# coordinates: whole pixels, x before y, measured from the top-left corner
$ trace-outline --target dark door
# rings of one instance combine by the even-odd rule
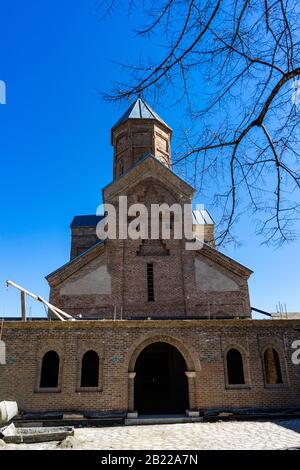
[[[167,343],[160,342],[151,344],[142,351],[137,360],[135,369],[136,373],[135,382],[135,409],[141,414],[149,414],[184,413],[188,406],[188,392],[187,379],[185,374],[186,366],[184,359],[177,349]]]

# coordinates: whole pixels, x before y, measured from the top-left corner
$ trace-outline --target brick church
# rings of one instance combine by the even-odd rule
[[[184,239],[119,238],[100,240],[95,229],[104,216],[90,215],[75,216],[71,224],[70,260],[46,277],[50,287],[50,303],[72,316],[75,321],[60,321],[49,311],[48,318],[32,321],[4,320],[2,338],[6,347],[6,362],[0,366],[0,400],[16,400],[21,410],[27,412],[72,411],[110,416],[118,413],[125,418],[132,419],[142,415],[183,415],[194,420],[205,411],[217,408],[227,410],[242,408],[295,408],[300,405],[300,366],[292,362],[293,342],[299,338],[300,320],[276,319],[252,320],[248,288],[248,280],[253,271],[218,251],[214,244],[214,221],[206,210],[192,212],[192,227],[195,238],[202,232],[204,240],[200,250],[186,250]],[[127,196],[128,204],[139,203],[149,207],[153,204],[192,204],[194,189],[174,173],[171,166],[171,146],[172,130],[150,107],[142,98],[138,97],[112,129],[111,142],[114,150],[113,165],[113,181],[103,189],[103,202],[117,207],[118,196]]]

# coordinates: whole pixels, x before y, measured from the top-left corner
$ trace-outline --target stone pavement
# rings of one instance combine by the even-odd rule
[[[261,422],[240,422],[234,421],[228,422],[174,424],[166,425],[125,426],[98,428],[79,428],[75,430],[76,442],[76,449],[112,450],[116,449],[125,450],[129,449],[162,450],[174,449],[178,450],[231,449],[280,449],[300,447],[300,419],[291,419]],[[24,445],[6,445],[6,449],[56,449],[57,442],[39,444]]]

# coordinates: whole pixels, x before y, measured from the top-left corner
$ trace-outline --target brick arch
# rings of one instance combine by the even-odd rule
[[[249,387],[251,384],[251,374],[249,360],[249,352],[247,348],[239,343],[234,341],[227,344],[223,350],[223,359],[224,363],[225,383],[227,388],[233,388],[237,386],[235,385],[231,386],[228,382],[228,378],[227,355],[231,349],[235,349],[241,354],[244,374],[245,383],[245,387]]]
[[[176,348],[182,355],[185,361],[187,370],[186,373],[188,381],[189,407],[191,411],[193,410],[197,411],[196,403],[197,391],[197,387],[196,372],[201,370],[200,362],[195,351],[191,347],[187,348],[181,340],[173,336],[167,335],[155,335],[151,334],[143,336],[134,342],[128,352],[126,361],[128,373],[128,417],[132,412],[135,416],[134,405],[134,389],[135,367],[136,361],[140,353],[148,346],[157,342],[164,342]]]
[[[241,354],[243,358],[245,360],[249,358],[249,352],[245,346],[240,344],[239,342],[233,342],[226,344],[226,346],[223,350],[223,355],[225,359],[227,355],[227,353],[230,351],[228,350],[234,349],[238,350]]]
[[[279,359],[280,368],[283,382],[281,383],[283,384],[275,384],[277,385],[281,385],[289,383],[288,368],[286,359],[286,355],[283,348],[281,344],[280,344],[275,340],[271,340],[267,342],[266,342],[263,347],[260,348],[260,355],[262,367],[263,375],[265,386],[268,385],[266,381],[266,375],[265,366],[264,355],[267,349],[273,349],[277,352]]]
[[[134,372],[135,366],[136,361],[140,353],[148,346],[153,343],[160,342],[164,342],[169,344],[175,347],[182,355],[186,363],[187,371],[200,371],[201,369],[200,361],[198,358],[196,353],[191,348],[187,348],[182,341],[173,336],[167,335],[156,335],[150,334],[139,339],[134,342],[129,351],[127,355],[128,372]]]
[[[49,389],[43,388],[45,389],[40,389],[40,382],[41,378],[42,366],[43,359],[46,353],[50,351],[53,351],[57,353],[59,357],[59,367],[58,382],[58,386],[56,391],[61,391],[62,383],[63,372],[64,362],[64,349],[63,345],[62,340],[54,341],[49,339],[39,343],[37,348],[36,355],[36,369],[35,388],[35,392],[45,392]],[[53,389],[50,390],[53,391]]]
[[[280,357],[280,358],[284,359],[285,358],[285,354],[283,349],[281,345],[276,342],[276,340],[271,340],[267,342],[266,342],[263,347],[260,348],[260,354],[262,359],[264,356],[265,351],[270,348],[276,350],[276,351]]]

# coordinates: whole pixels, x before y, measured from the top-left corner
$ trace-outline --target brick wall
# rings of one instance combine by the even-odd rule
[[[96,227],[71,227],[71,241],[70,260],[81,254],[85,251],[91,247],[96,243],[99,242],[99,238],[97,236],[96,231]]]
[[[67,275],[65,279],[60,277],[58,283],[51,280],[50,302],[72,314],[79,314],[101,318],[112,318],[115,304],[119,312],[123,306],[124,318],[136,316],[150,316],[155,315],[172,317],[185,316],[197,316],[206,318],[238,316],[250,316],[250,308],[247,279],[221,266],[205,256],[202,252],[186,251],[182,240],[167,240],[162,243],[158,242],[135,240],[109,240],[102,249],[105,253],[108,273],[110,274],[112,288],[110,294],[99,294],[75,295],[62,295],[64,286],[74,278],[75,274]],[[195,273],[195,260],[196,256],[209,266],[213,266],[219,271],[236,282],[239,287],[238,291],[201,291],[201,285],[197,288]],[[154,302],[148,302],[147,293],[147,263],[152,263],[154,268]],[[93,266],[90,261],[84,264],[84,258],[78,274],[85,276]]]
[[[153,316],[168,317],[188,317],[195,316],[200,318],[249,317],[251,313],[247,281],[251,271],[247,270],[228,258],[224,257],[212,248],[206,247],[199,251],[185,250],[185,240],[169,239],[171,240],[108,240],[102,248],[96,248],[76,261],[48,279],[51,287],[50,302],[73,315],[80,314],[87,317],[112,319],[116,307],[119,317],[122,309],[124,318],[149,317]],[[170,206],[178,203],[181,207],[191,202],[193,189],[161,165],[150,158],[104,190],[105,201],[116,205],[119,194],[128,195],[128,207],[133,203],[144,203],[150,212],[151,204],[166,203]],[[98,255],[105,253],[108,274],[111,276],[111,294],[94,293],[66,295],[62,294],[66,284],[72,281],[77,270],[84,278],[93,265],[88,265]],[[215,269],[238,286],[238,290],[222,289],[204,289],[196,283],[195,266],[196,256],[211,268]],[[147,266],[150,262],[154,266],[154,302],[149,302],[147,294]],[[87,242],[92,234],[86,233],[84,228],[73,231],[72,252],[83,243],[86,235]]]
[[[195,390],[195,398],[194,409],[207,409],[217,407],[283,407],[300,405],[300,365],[293,365],[291,361],[292,349],[291,345],[294,340],[299,339],[300,322],[291,320],[265,321],[252,320],[184,321],[146,321],[95,321],[61,322],[52,321],[36,322],[4,322],[3,338],[7,349],[7,365],[0,365],[0,400],[17,400],[21,410],[35,411],[56,410],[100,410],[104,411],[128,409],[128,373],[134,370],[134,357],[144,346],[156,341],[168,342],[178,348],[184,357],[189,371],[195,371],[195,379],[190,379]],[[81,358],[84,352],[92,347],[100,355],[100,382],[98,391],[83,392],[78,387]],[[42,355],[49,350],[56,350],[60,356],[60,373],[59,386],[56,392],[43,392],[39,390],[39,378]],[[239,348],[243,357],[246,380],[245,386],[226,386],[225,357],[229,347]],[[275,347],[279,353],[283,375],[284,383],[272,386],[265,384],[262,363],[263,352],[267,346]]]
[[[114,165],[113,172],[114,178],[118,177],[129,170],[142,156],[149,152],[153,154],[159,161],[168,167],[171,166],[170,144],[171,142],[171,129],[152,119],[130,119],[123,123],[112,131],[112,143],[114,147]]]

